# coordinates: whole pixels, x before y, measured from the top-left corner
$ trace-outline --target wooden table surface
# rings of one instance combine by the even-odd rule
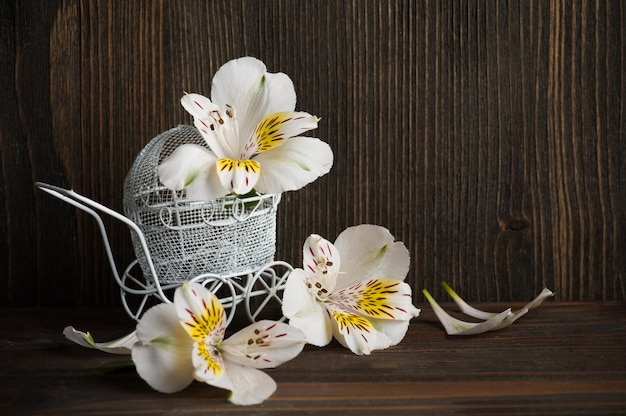
[[[239,407],[226,402],[227,392],[198,382],[179,393],[168,395],[153,391],[133,370],[105,373],[88,368],[128,363],[129,357],[111,355],[77,346],[64,339],[62,331],[67,324],[91,332],[97,340],[108,340],[129,332],[134,324],[120,309],[87,308],[75,309],[0,309],[0,415],[114,415],[195,414],[421,414],[528,414],[575,415],[626,414],[626,304],[621,302],[585,303],[562,303],[549,300],[507,329],[471,337],[451,337],[446,335],[429,307],[423,305],[422,315],[412,322],[408,334],[400,345],[368,356],[356,356],[334,342],[325,348],[308,347],[296,359],[268,372],[277,382],[278,388],[274,395],[259,406]],[[495,312],[514,305],[488,304],[478,306]]]

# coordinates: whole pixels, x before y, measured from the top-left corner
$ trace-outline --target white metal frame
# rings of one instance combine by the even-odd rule
[[[73,191],[37,181],[36,186],[47,193],[82,210],[94,218],[100,231],[106,253],[114,278],[120,289],[122,303],[127,314],[134,320],[138,320],[142,314],[150,297],[155,297],[162,302],[169,303],[173,301],[165,294],[183,283],[175,283],[162,285],[159,281],[145,238],[141,230],[133,221],[113,210]],[[219,289],[228,294],[220,300],[228,313],[227,323],[231,322],[235,314],[237,305],[244,302],[247,315],[251,322],[255,321],[264,308],[273,300],[282,305],[282,299],[279,293],[283,291],[288,277],[293,268],[289,263],[282,261],[273,261],[249,273],[241,274],[220,275],[209,273],[201,274],[189,280],[203,285],[215,294]],[[133,260],[120,276],[112,252],[105,225],[98,211],[108,215],[125,224],[137,235],[145,256],[151,276],[145,276],[138,266],[138,259]],[[139,305],[133,310],[127,299],[128,294],[140,297]],[[266,296],[256,307],[250,300],[260,296]],[[132,272],[136,267],[141,277],[134,276]],[[260,285],[261,289],[254,289]]]

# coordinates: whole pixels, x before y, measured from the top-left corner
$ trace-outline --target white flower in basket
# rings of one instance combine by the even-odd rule
[[[265,65],[255,58],[247,57],[230,61],[220,68],[213,79],[211,99],[197,94],[186,94],[180,101],[194,118],[195,128],[181,126],[156,137],[139,155],[126,180],[124,204],[126,214],[142,229],[160,280],[167,283],[184,281],[201,273],[241,274],[254,270],[272,260],[275,252],[276,210],[282,192],[298,189],[330,171],[334,155],[328,145],[316,138],[296,136],[317,127],[318,118],[303,112],[295,112],[296,96],[292,81],[283,73],[267,74]],[[139,259],[143,252],[136,241],[136,253]],[[148,265],[140,259],[146,273]]]

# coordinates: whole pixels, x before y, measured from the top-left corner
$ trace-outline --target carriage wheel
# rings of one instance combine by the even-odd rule
[[[126,269],[121,277],[120,295],[123,306],[128,315],[137,322],[141,316],[153,303],[148,302],[152,296],[158,297],[157,290],[153,283],[147,280],[144,276],[140,268],[138,267],[138,272],[141,278],[137,278],[130,272],[138,265],[138,261],[134,260]]]
[[[285,262],[278,261],[270,263],[253,275],[247,283],[245,295],[246,312],[251,322],[256,322],[262,312],[266,310],[280,316],[280,322],[286,319],[280,310],[282,303],[282,293],[285,287],[287,279],[293,268],[291,265]]]

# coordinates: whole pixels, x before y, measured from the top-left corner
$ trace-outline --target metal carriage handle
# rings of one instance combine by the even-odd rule
[[[171,303],[165,294],[164,289],[170,288],[169,286],[161,287],[145,238],[140,228],[128,218],[109,208],[86,197],[79,194],[75,191],[40,182],[35,182],[36,186],[47,193],[80,209],[90,215],[95,219],[101,234],[105,249],[112,272],[117,283],[123,290],[131,294],[141,295],[150,294],[142,289],[134,289],[126,286],[119,274],[112,252],[108,238],[107,232],[101,217],[97,211],[104,213],[120,221],[125,224],[135,233],[146,256],[146,261],[152,276],[152,283],[155,287],[149,290],[154,293],[164,302]],[[131,316],[131,312],[127,310]]]

